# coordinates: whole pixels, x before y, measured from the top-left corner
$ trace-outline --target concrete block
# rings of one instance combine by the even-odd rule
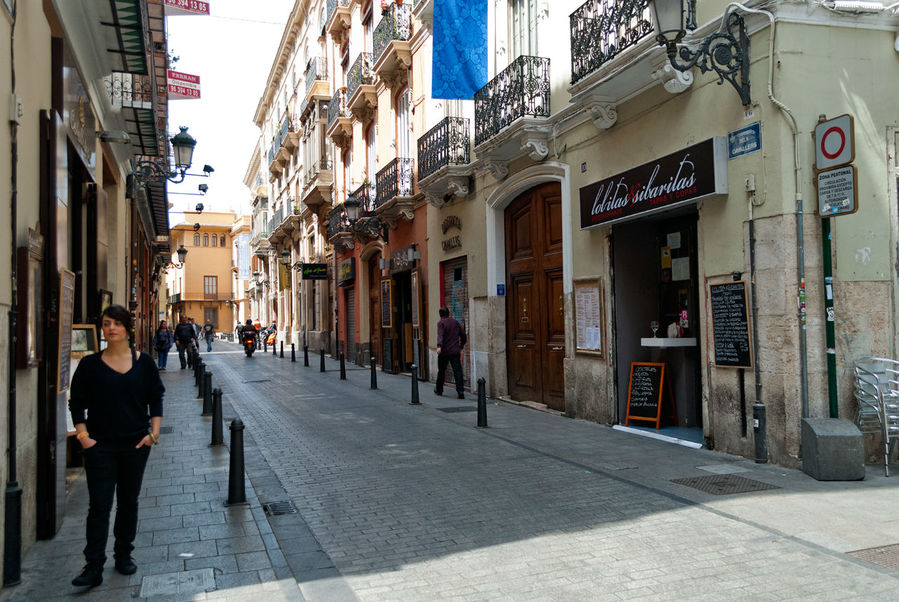
[[[863,435],[852,421],[844,419],[811,419],[807,418],[802,420],[801,433],[802,459],[802,468],[805,473],[820,481],[862,480],[865,476]]]

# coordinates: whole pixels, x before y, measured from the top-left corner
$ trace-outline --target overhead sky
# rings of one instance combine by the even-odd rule
[[[189,126],[189,132],[197,141],[191,173],[202,173],[203,164],[210,164],[215,170],[210,178],[189,177],[180,185],[169,184],[169,202],[173,204],[172,212],[191,210],[201,201],[207,210],[247,212],[249,207],[249,192],[242,182],[259,132],[252,120],[283,33],[283,28],[294,2],[290,0],[209,0],[211,16],[171,16],[167,18],[168,45],[170,54],[180,58],[172,68],[177,71],[200,76],[201,99],[173,100],[169,103],[169,134],[178,133],[178,126]],[[206,196],[190,196],[172,193],[197,193],[199,183],[210,187]],[[172,224],[181,220],[172,215]]]

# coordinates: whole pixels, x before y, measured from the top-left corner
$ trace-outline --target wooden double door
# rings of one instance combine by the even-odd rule
[[[553,409],[564,411],[564,386],[565,328],[562,250],[561,190],[559,183],[546,183],[523,193],[508,206],[505,213],[507,296],[507,350],[509,389],[512,399],[542,403]]]

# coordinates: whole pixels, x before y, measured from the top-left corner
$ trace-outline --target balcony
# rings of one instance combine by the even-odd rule
[[[373,44],[374,73],[392,88],[402,86],[408,78],[407,71],[411,65],[411,45],[410,40],[412,32],[412,7],[410,3],[405,3],[400,5],[391,4],[374,31]]]
[[[331,189],[333,178],[331,163],[327,157],[323,157],[305,168],[302,204],[303,210],[301,214],[303,218],[307,218],[324,206],[330,205],[332,196]]]
[[[286,114],[282,121],[279,133],[280,137],[280,148],[288,154],[287,158],[289,161],[289,156],[296,152],[299,145],[299,128],[297,123]]]
[[[270,228],[269,243],[275,246],[281,245],[284,240],[290,240],[293,233],[301,227],[301,220],[299,215],[299,211],[294,211],[293,206],[295,201],[291,196],[284,200],[284,206],[278,210],[273,218]]]
[[[371,121],[374,116],[374,109],[377,104],[376,86],[374,84],[374,74],[372,66],[372,53],[360,53],[348,72],[347,79],[347,105],[355,118],[363,122]]]
[[[433,205],[441,207],[447,198],[454,196],[463,197],[467,195],[469,190],[469,177],[472,171],[470,165],[470,143],[469,120],[465,118],[447,117],[418,139],[418,185]]]
[[[347,105],[347,90],[344,88],[340,88],[331,99],[328,108],[328,120],[326,134],[332,139],[336,145],[342,149],[348,148],[352,140],[352,115]]]
[[[305,116],[310,108],[314,106],[317,101],[330,99],[327,66],[327,59],[323,57],[309,59],[306,69],[306,77],[304,98],[300,114]]]
[[[589,0],[570,15],[571,74],[571,103],[582,106],[598,128],[607,129],[617,121],[617,103],[641,93],[660,83],[671,93],[679,93],[689,88],[693,80],[693,72],[678,72],[669,65],[664,49],[658,45],[654,37],[649,0]],[[687,29],[695,29],[695,0],[687,0],[684,4],[687,14]]]
[[[188,292],[180,293],[172,297],[172,304],[188,301],[226,301],[233,300],[233,294],[229,292],[219,292],[192,291]]]
[[[550,114],[550,60],[546,58],[521,55],[475,94],[475,145],[478,156],[486,161],[495,177],[502,178],[508,173],[507,163],[526,154],[535,161],[543,160],[548,154],[548,141],[552,131],[547,119]]]
[[[331,209],[328,214],[328,228],[327,237],[329,242],[336,247],[338,251],[345,249],[352,249],[354,246],[353,232],[346,215],[343,205],[341,204]]]
[[[402,217],[409,221],[413,220],[413,185],[414,163],[413,159],[407,158],[395,158],[376,174],[376,196],[374,206],[374,212],[390,227],[395,229],[397,220]]]
[[[349,8],[349,0],[327,0],[327,15],[325,29],[331,36],[336,45],[341,45],[351,25],[351,12]]]

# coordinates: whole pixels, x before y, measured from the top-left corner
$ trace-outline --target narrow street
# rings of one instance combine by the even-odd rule
[[[617,432],[597,424],[563,418],[504,403],[488,403],[490,429],[475,429],[475,400],[433,396],[429,382],[420,384],[423,406],[409,405],[410,379],[378,373],[380,390],[369,390],[369,370],[348,364],[348,382],[339,381],[337,363],[327,358],[327,373],[319,373],[317,354],[304,369],[300,350],[296,362],[259,353],[247,360],[236,345],[221,343],[203,359],[309,530],[330,562],[309,563],[299,582],[322,578],[341,581],[360,599],[662,599],[895,598],[899,574],[843,552],[899,542],[899,521],[892,510],[896,487],[873,470],[861,483],[820,483],[802,473],[701,450],[692,450]],[[677,478],[733,473],[773,487],[765,491],[715,496],[670,481]],[[283,552],[290,558],[290,538],[279,538]],[[868,518],[859,514],[864,503],[871,510]],[[248,465],[250,481],[259,478]]]

